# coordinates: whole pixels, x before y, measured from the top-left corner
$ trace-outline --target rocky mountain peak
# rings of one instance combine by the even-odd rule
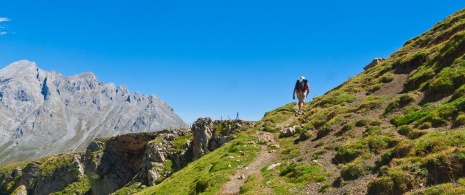
[[[0,71],[0,121],[4,122],[0,124],[0,148],[4,148],[0,153],[0,163],[34,159],[49,155],[67,151],[83,149],[95,138],[113,136],[131,132],[141,132],[158,131],[173,127],[180,128],[188,126],[173,112],[171,107],[159,98],[138,93],[130,94],[128,89],[125,85],[116,87],[113,83],[106,84],[98,81],[97,77],[90,72],[67,77],[55,72],[47,72],[42,70],[33,62],[24,60],[11,64]]]
[[[26,60],[22,60],[17,62],[12,63],[4,68],[2,69],[0,69],[0,78],[7,78],[16,77],[21,75],[36,74],[39,70],[35,62],[31,62]]]

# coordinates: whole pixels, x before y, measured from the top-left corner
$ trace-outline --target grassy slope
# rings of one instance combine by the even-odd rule
[[[269,151],[277,151],[280,165],[272,170],[262,169],[260,173],[249,178],[241,190],[242,194],[295,194],[301,192],[340,194],[400,194],[404,193],[419,194],[462,194],[465,190],[465,28],[465,9],[452,15],[436,25],[429,31],[406,42],[404,46],[393,54],[385,61],[350,79],[340,86],[306,104],[303,115],[295,115],[295,103],[291,103],[272,111],[266,113],[264,118],[258,122],[255,128],[239,134],[237,139],[193,162],[156,186],[143,189],[140,183],[130,185],[117,193],[138,192],[142,194],[217,194],[229,176],[252,161],[260,146],[249,142],[261,143],[253,135],[258,129],[275,133],[280,145],[267,145]],[[297,135],[280,139],[277,132],[283,127],[296,126]],[[15,188],[15,184],[6,187]]]
[[[350,79],[343,84],[305,105],[305,115],[295,116],[295,102],[267,113],[257,125],[261,130],[277,133],[282,127],[297,126],[298,135],[288,138],[279,138],[280,147],[269,148],[277,150],[281,165],[272,170],[262,169],[260,174],[249,177],[241,192],[245,194],[263,194],[267,193],[288,194],[310,191],[314,193],[349,194],[357,193],[380,194],[399,194],[407,192],[417,194],[459,193],[464,191],[465,145],[465,84],[465,11],[461,10],[436,25],[429,31],[406,42],[404,47],[394,53],[385,61]],[[217,193],[221,185],[234,170],[225,169],[219,173],[210,171],[212,167],[224,160],[236,140],[188,166],[157,186],[147,189],[144,194],[156,193],[165,194],[176,192],[182,194]],[[208,187],[202,190],[195,190],[199,187]]]
[[[252,130],[247,131],[249,132],[242,133],[234,140],[224,145],[218,149],[189,164],[188,166],[177,172],[171,177],[165,180],[160,184],[156,186],[148,188],[138,194],[215,194],[229,178],[229,175],[234,174],[238,168],[247,166],[253,159],[256,152],[260,150],[260,145],[252,144],[257,142],[256,137],[250,136]]]

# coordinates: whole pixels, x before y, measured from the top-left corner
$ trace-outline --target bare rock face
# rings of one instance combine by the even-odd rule
[[[125,86],[116,86],[112,83],[106,84],[99,82],[93,73],[85,73],[69,77],[64,76],[56,72],[47,72],[38,68],[35,63],[26,60],[13,63],[0,70],[0,122],[0,164],[26,160],[31,160],[68,151],[84,150],[94,138],[107,137],[129,133],[158,131],[171,128],[175,129],[188,127],[173,111],[164,101],[153,95],[148,96],[137,93],[131,94]]]
[[[385,58],[374,58],[373,61],[366,66],[364,68],[365,71],[374,66],[386,60]]]
[[[194,160],[196,160],[210,151],[208,148],[211,137],[212,139],[213,133],[213,123],[211,119],[212,118],[199,118],[193,125],[191,129],[193,134],[193,152]]]

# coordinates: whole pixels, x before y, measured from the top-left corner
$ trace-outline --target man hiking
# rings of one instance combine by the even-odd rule
[[[302,114],[302,110],[306,97],[307,97],[310,90],[310,87],[307,80],[306,80],[304,76],[301,76],[296,82],[294,89],[293,96],[294,101],[295,99],[295,95],[297,92],[298,101],[299,101],[298,105],[299,109],[298,114]]]

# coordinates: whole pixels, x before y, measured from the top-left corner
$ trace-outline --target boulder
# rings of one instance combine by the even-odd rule
[[[211,137],[212,139],[213,131],[213,123],[211,119],[212,118],[200,118],[193,124],[192,128],[193,138],[193,146],[194,160],[195,160],[208,153],[209,152],[208,148]]]
[[[370,63],[364,67],[364,69],[365,71],[378,64],[381,63],[381,62],[387,60],[384,58],[374,58],[371,63]]]
[[[280,131],[280,137],[288,137],[293,136],[296,132],[294,125],[293,127],[291,127],[285,128]]]

